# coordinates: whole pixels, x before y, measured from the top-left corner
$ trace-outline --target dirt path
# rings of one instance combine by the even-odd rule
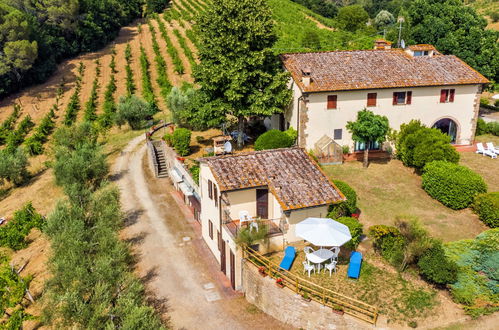
[[[147,278],[146,287],[159,298],[168,299],[169,310],[167,314],[171,317],[171,323],[174,328],[194,329],[198,328],[209,329],[275,329],[284,328],[282,324],[259,311],[245,301],[243,297],[233,293],[222,280],[222,276],[207,249],[202,247],[203,242],[200,236],[186,219],[171,193],[172,189],[167,180],[152,178],[145,162],[146,150],[142,135],[130,142],[115,163],[115,172],[122,195],[122,202],[125,212],[131,216],[129,222],[133,222],[124,231],[125,238],[135,243],[134,250],[139,256],[137,271],[142,278]],[[184,242],[183,237],[191,237],[190,241]],[[219,298],[219,300],[208,302],[209,298]],[[204,288],[208,284],[214,288]]]
[[[308,15],[304,14],[306,18],[310,20],[316,24],[318,28],[323,29],[325,29],[330,31],[334,31],[336,30],[323,24],[313,17]]]

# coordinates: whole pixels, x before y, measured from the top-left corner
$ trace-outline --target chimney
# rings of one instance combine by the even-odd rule
[[[377,39],[376,41],[375,39],[374,49],[376,50],[380,50],[391,49],[391,45],[392,43],[384,39]]]
[[[310,67],[304,67],[302,70],[302,81],[303,85],[307,87],[310,86],[311,80],[311,71]]]

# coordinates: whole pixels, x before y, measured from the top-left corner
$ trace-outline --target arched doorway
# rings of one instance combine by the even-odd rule
[[[451,137],[451,143],[455,143],[456,142],[457,132],[457,125],[455,121],[449,118],[445,118],[438,120],[433,126],[433,128],[437,128],[443,132]]]

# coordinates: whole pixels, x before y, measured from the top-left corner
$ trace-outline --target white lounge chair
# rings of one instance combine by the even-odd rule
[[[487,149],[488,150],[496,154],[499,154],[499,148],[494,146],[495,145],[491,142],[487,142],[489,143],[486,143]]]
[[[476,153],[489,156],[492,158],[497,158],[497,155],[493,152],[489,150],[485,149],[482,143],[477,143],[477,148]]]
[[[331,263],[325,265],[324,272],[327,270],[331,271],[330,272],[330,278],[332,274],[332,271],[336,272],[336,266],[337,262],[336,261],[332,261]]]
[[[315,274],[315,267],[312,265],[311,265],[305,261],[303,261],[304,271],[304,272],[308,272],[308,276],[310,277],[310,274],[312,270]]]

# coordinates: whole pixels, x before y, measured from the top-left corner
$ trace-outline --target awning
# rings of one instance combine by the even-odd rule
[[[178,183],[183,181],[182,177],[176,168],[174,168],[170,171],[171,179],[177,183]]]
[[[191,187],[186,184],[186,183],[183,182],[179,184],[179,187],[182,192],[185,196],[191,196],[193,195],[193,191]]]

